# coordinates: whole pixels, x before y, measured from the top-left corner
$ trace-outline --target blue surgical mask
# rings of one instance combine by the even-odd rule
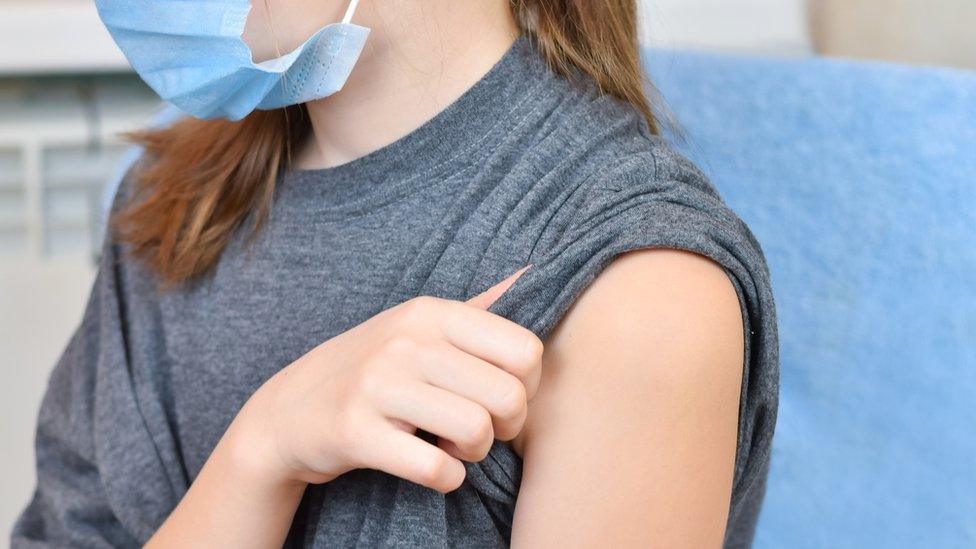
[[[351,0],[343,21],[323,27],[300,46],[284,56],[254,64],[251,50],[242,38],[247,16],[251,6],[250,0],[95,0],[101,19],[134,69],[160,97],[188,114],[201,119],[224,118],[237,121],[257,109],[274,109],[322,98],[338,92],[346,81],[362,51],[370,29],[350,23],[359,0]]]

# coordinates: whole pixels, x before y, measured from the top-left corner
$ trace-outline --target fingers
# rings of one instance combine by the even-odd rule
[[[526,417],[528,393],[522,381],[511,374],[483,360],[468,354],[450,345],[439,345],[426,350],[417,360],[419,369],[427,382],[472,401],[486,409],[491,416],[495,439],[503,440],[511,440],[521,431]]]
[[[532,265],[517,271],[489,289],[465,302],[422,296],[383,312],[374,322],[381,322],[383,337],[372,337],[360,377],[364,379],[362,387],[372,409],[383,418],[373,416],[379,425],[364,438],[360,426],[354,452],[361,467],[374,468],[442,492],[454,490],[462,483],[465,475],[464,461],[480,461],[486,457],[495,439],[511,440],[520,432],[526,418],[528,400],[537,390],[541,373],[543,344],[533,332],[505,318],[487,311]],[[413,433],[418,428],[438,436],[437,445],[429,443]],[[413,365],[413,375],[405,375],[404,365]]]
[[[390,390],[391,394],[382,402],[378,403],[379,411],[389,418],[401,421],[451,441],[460,451],[459,457],[467,461],[480,461],[486,456],[494,440],[492,418],[486,409],[474,402],[444,389],[418,381],[400,383]]]
[[[541,375],[541,365],[544,348],[542,341],[531,331],[503,317],[479,310],[462,303],[454,302],[453,310],[448,313],[441,327],[445,339],[460,350],[490,363],[506,371],[522,381],[530,397],[535,394]]]
[[[399,429],[389,424],[383,424],[378,435],[373,439],[374,443],[363,449],[363,461],[365,467],[377,469],[412,482],[446,493],[458,488],[463,482],[466,473],[463,463],[440,448],[412,434]]]
[[[483,292],[473,297],[466,301],[467,304],[481,309],[486,310],[525,272],[533,265],[530,264],[520,269],[500,282]]]
[[[523,381],[530,395],[534,394],[541,373],[542,341],[531,331],[503,317],[461,302],[428,296],[422,296],[403,303],[388,312],[397,319],[388,342],[393,349],[405,349],[428,346],[432,338],[444,340],[461,350],[488,362],[510,373]]]

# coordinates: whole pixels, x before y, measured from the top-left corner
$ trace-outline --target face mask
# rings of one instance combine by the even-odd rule
[[[238,121],[256,109],[274,109],[322,98],[338,92],[346,81],[362,51],[370,29],[350,23],[359,0],[351,0],[342,22],[325,26],[295,50],[281,57],[258,63],[253,63],[251,50],[242,38],[247,16],[251,6],[250,0],[95,0],[101,19],[136,72],[162,98],[188,114],[201,119],[225,118]]]

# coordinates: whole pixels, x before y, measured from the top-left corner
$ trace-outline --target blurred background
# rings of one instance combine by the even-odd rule
[[[12,521],[27,500],[33,486],[33,431],[40,399],[49,372],[78,321],[93,278],[93,259],[103,228],[104,187],[116,171],[125,146],[118,133],[145,125],[158,107],[158,100],[131,72],[100,23],[90,0],[1,0],[0,5],[0,367],[5,379],[0,384],[0,463],[5,464],[0,479],[0,538],[6,543]],[[963,69],[976,69],[976,2],[968,0],[644,0],[645,42],[662,50],[697,50],[767,58],[804,58],[821,55]]]

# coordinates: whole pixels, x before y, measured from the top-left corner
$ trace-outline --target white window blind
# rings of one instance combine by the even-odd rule
[[[145,125],[159,104],[155,96],[133,75],[121,76],[85,77],[0,80],[0,256],[23,255],[36,257],[67,256],[94,256],[102,234],[101,204],[104,186],[116,170],[121,155],[127,146],[119,134]]]

